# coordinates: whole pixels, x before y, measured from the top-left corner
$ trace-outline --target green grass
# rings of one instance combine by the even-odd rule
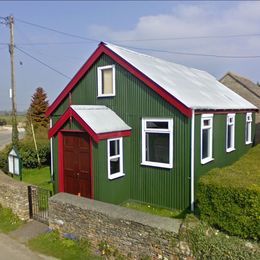
[[[12,116],[10,115],[0,115],[0,119],[5,119],[7,123],[7,125],[11,125],[12,123]],[[20,123],[21,121],[21,123],[26,121],[26,115],[17,115],[17,123]]]
[[[50,181],[50,171],[49,167],[42,167],[44,168],[39,168],[29,169],[23,168],[22,171],[23,182],[24,182],[35,185],[48,190],[53,191],[53,186],[51,182]],[[16,177],[17,179],[20,177]]]
[[[33,239],[28,242],[28,246],[33,250],[41,253],[47,255],[55,257],[62,260],[83,260],[102,259],[98,257],[91,254],[91,247],[89,242],[85,240],[72,240],[65,238],[61,238],[57,232],[50,232],[41,235]]]
[[[12,210],[7,208],[3,208],[0,204],[0,232],[7,233],[16,229],[23,223],[17,216],[13,214]]]
[[[123,203],[122,206],[140,211],[151,214],[166,217],[181,219],[184,218],[187,213],[187,212],[179,210],[176,210],[158,207],[153,205],[136,202],[132,201],[130,201]]]

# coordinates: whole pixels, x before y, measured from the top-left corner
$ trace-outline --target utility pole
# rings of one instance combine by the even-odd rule
[[[17,111],[16,98],[16,90],[15,79],[14,60],[14,50],[15,46],[14,41],[14,18],[13,16],[9,16],[8,18],[7,16],[7,23],[9,24],[10,32],[10,40],[9,49],[11,65],[11,89],[12,109],[12,144],[13,146],[17,146],[19,140],[18,137],[17,119],[16,116]]]

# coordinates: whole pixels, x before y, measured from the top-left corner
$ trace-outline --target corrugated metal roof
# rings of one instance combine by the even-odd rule
[[[256,107],[252,104],[222,84],[213,76],[206,72],[167,61],[117,46],[112,44],[106,43],[107,47],[125,60],[152,80],[169,93],[180,101],[189,108],[198,109],[256,109]]]
[[[116,113],[107,107],[106,106],[92,105],[71,105],[70,107],[84,120],[88,126],[92,128],[93,131],[97,134],[113,132],[129,130],[131,129]]]

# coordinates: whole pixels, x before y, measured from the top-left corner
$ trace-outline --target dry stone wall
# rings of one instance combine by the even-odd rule
[[[7,207],[12,209],[12,210],[17,216],[23,220],[28,220],[29,218],[29,207],[28,198],[27,185],[23,183],[13,179],[6,175],[1,171],[0,172],[0,203],[3,207]]]
[[[88,199],[64,193],[60,193],[49,199],[49,224],[51,228],[59,231],[64,234],[72,234],[77,237],[88,239],[96,248],[100,242],[105,242],[109,245],[117,249],[122,254],[126,256],[131,256],[131,258],[138,259],[145,256],[149,256],[155,259],[166,257],[170,259],[173,254],[173,242],[176,237],[180,227],[180,221],[168,218],[155,216],[130,209],[114,205]]]

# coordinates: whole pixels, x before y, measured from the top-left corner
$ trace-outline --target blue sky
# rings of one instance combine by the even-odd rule
[[[260,2],[212,2],[142,1],[123,2],[115,1],[94,2],[88,1],[28,2],[24,1],[10,2],[2,2],[0,4],[0,16],[14,15],[15,21],[15,40],[17,47],[23,50],[70,77],[72,77],[98,45],[98,41],[109,41],[119,45],[149,49],[165,50],[170,51],[240,56],[260,54],[260,36],[252,37],[196,39],[174,40],[164,40],[169,38],[179,37],[245,34],[260,34]],[[68,79],[45,67],[36,61],[16,50],[15,54],[17,97],[18,111],[25,110],[29,107],[31,97],[38,86],[43,86],[51,103],[68,83]],[[208,71],[218,79],[228,71],[233,71],[250,78],[254,81],[260,81],[259,69],[260,65],[260,58],[252,59],[232,59],[182,55],[142,50],[142,52],[188,66]],[[11,108],[11,102],[9,98],[10,78],[10,60],[7,46],[2,44],[0,48],[0,110],[7,110]],[[96,41],[87,41],[62,35],[25,24],[18,21],[18,19],[45,26],[62,31],[98,40]],[[4,25],[0,25],[0,43],[7,43],[9,39],[9,30]],[[145,39],[165,39],[141,41],[139,41]]]

